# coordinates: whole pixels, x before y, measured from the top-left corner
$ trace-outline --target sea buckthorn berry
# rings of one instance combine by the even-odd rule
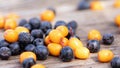
[[[74,51],[77,47],[78,48],[83,46],[83,44],[79,39],[75,38],[70,38],[68,44],[68,46],[72,48]]]
[[[50,7],[46,9],[53,11],[53,12],[56,17],[56,12],[55,8],[51,7]]]
[[[16,55],[20,54],[20,47],[18,43],[19,42],[14,42],[16,43],[13,43],[8,46],[10,49],[12,53],[12,55]]]
[[[92,53],[98,52],[100,49],[100,42],[96,40],[89,40],[87,44],[87,47],[90,51]]]
[[[33,58],[35,62],[36,60],[36,55],[32,52],[24,52],[20,54],[20,63],[23,63],[24,60],[29,58]]]
[[[6,18],[9,19],[14,19],[16,22],[20,16],[15,13],[11,13],[7,15]]]
[[[40,64],[36,64],[31,67],[32,68],[46,68],[44,65]]]
[[[74,57],[73,51],[70,47],[66,46],[67,47],[63,47],[60,53],[60,59],[64,62],[70,62]]]
[[[17,32],[11,29],[9,29],[5,31],[4,34],[4,39],[9,42],[12,43],[17,41],[18,40],[18,36]]]
[[[19,22],[18,26],[25,26],[23,25],[27,24],[27,20],[25,19],[21,19]]]
[[[103,6],[102,5],[99,1],[95,0],[97,1],[92,1],[90,5],[91,10],[103,10]]]
[[[3,60],[8,60],[11,55],[11,50],[7,47],[1,47],[0,50],[0,58]]]
[[[46,35],[45,40],[45,44],[47,45],[51,43],[52,43],[48,35],[47,37]]]
[[[90,54],[89,48],[88,50],[86,47],[78,47],[80,48],[76,48],[74,52],[76,58],[80,59],[84,59],[82,60],[89,58]]]
[[[60,43],[60,42],[63,38],[64,37],[60,31],[58,30],[52,30],[51,32],[50,30],[49,36],[50,40],[54,43]]]
[[[114,4],[115,9],[116,8],[120,8],[120,0],[116,0]]]
[[[52,29],[52,24],[49,22],[44,21],[44,22],[41,23],[41,25],[40,29],[45,33],[46,33],[48,29]]]
[[[16,27],[15,30],[18,34],[18,35],[23,32],[25,32],[29,33],[29,30],[27,28],[20,26],[18,27]]]
[[[24,60],[22,64],[23,68],[31,68],[31,66],[32,66],[37,63],[36,62],[33,58],[28,58]]]
[[[0,16],[0,29],[4,27],[5,22],[5,18],[2,16]]]
[[[114,36],[113,35],[108,33],[109,34],[104,34],[102,39],[103,43],[108,45],[112,44],[114,40]]]
[[[37,18],[31,18],[29,21],[30,26],[31,24],[32,29],[39,29],[41,24],[41,21]]]
[[[46,10],[40,14],[40,17],[42,21],[46,21],[50,22],[53,21],[54,17],[55,19],[55,15],[53,11],[49,10]]]
[[[113,59],[114,55],[112,51],[110,50],[102,50],[98,52],[98,60],[101,62],[106,63],[104,62],[109,62]]]
[[[49,34],[52,29],[48,29],[45,34],[45,37],[49,35]]]
[[[111,61],[111,67],[114,68],[120,68],[120,57],[116,57],[112,59],[114,60]]]
[[[117,15],[115,19],[115,24],[118,26],[120,26],[120,15]]]
[[[101,33],[97,30],[91,30],[90,32],[89,30],[88,36],[88,40],[96,40],[101,41],[102,39]]]
[[[59,56],[60,54],[60,50],[61,52],[62,46],[60,44],[52,43],[50,43],[47,47],[51,55],[55,56]]]
[[[56,22],[54,26],[54,29],[58,27],[59,26],[63,25],[66,26],[67,25],[65,21],[60,20]]]
[[[39,46],[36,46],[35,50],[34,48],[34,52],[36,55],[38,60],[46,60],[49,54],[49,52],[46,46],[41,46],[43,45]]]
[[[62,33],[62,34],[64,37],[68,35],[68,28],[65,26],[59,26],[55,29],[58,30]]]
[[[17,22],[15,20],[11,19],[6,19],[4,27],[5,30],[10,29],[15,29],[17,26]]]
[[[69,40],[67,38],[63,38],[61,42],[59,43],[63,46],[68,46],[68,44]]]

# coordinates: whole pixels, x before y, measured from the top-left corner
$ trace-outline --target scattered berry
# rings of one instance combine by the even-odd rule
[[[23,27],[27,28],[30,32],[32,30],[32,26],[28,23],[26,24],[24,24]]]
[[[45,34],[45,36],[48,36],[50,32],[52,29],[48,29]]]
[[[28,44],[25,48],[25,51],[29,51],[34,52],[35,47],[36,46],[32,44]]]
[[[6,40],[2,39],[1,41],[0,39],[0,48],[3,47],[8,47],[9,44]]]
[[[53,11],[53,12],[56,17],[56,12],[54,8],[50,7],[47,9]]]
[[[19,22],[18,26],[24,26],[27,22],[27,20],[25,19],[21,19]]]
[[[32,27],[32,29],[39,29],[41,24],[40,20],[37,18],[31,18],[29,21],[29,23]]]
[[[96,40],[89,40],[87,44],[87,47],[90,51],[92,53],[98,52],[100,49],[100,42]]]
[[[62,49],[60,53],[60,59],[64,62],[70,62],[74,57],[72,49],[69,47],[67,46],[63,48]]]
[[[44,65],[40,64],[36,64],[31,67],[32,68],[46,68]]]
[[[108,45],[112,44],[114,40],[114,36],[111,34],[104,34],[102,39],[103,43]]]
[[[36,38],[33,42],[33,44],[37,46],[40,45],[44,45],[44,40],[40,38]]]
[[[114,68],[120,68],[120,57],[116,57],[112,59],[111,63],[111,67]]]
[[[49,37],[50,36],[46,36],[44,41],[45,41],[46,46],[51,43],[51,41]]]
[[[54,29],[59,26],[62,25],[66,26],[67,25],[65,21],[57,21],[54,26]]]
[[[77,9],[78,10],[82,10],[91,8],[90,7],[90,5],[89,0],[83,0],[78,4]]]
[[[5,19],[4,16],[0,16],[0,29],[4,28],[5,23]]]
[[[16,27],[15,30],[18,34],[18,35],[23,32],[29,33],[29,30],[27,28],[20,26],[18,27]]]
[[[71,21],[67,24],[67,26],[73,28],[71,29],[77,30],[75,29],[79,26],[76,25],[78,25],[76,21],[73,20]]]
[[[43,33],[41,29],[35,29],[31,31],[31,35],[36,38],[43,38]]]
[[[103,10],[103,7],[99,1],[95,0],[96,1],[92,1],[90,5],[91,10]]]

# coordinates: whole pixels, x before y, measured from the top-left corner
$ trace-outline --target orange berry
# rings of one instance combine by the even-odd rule
[[[68,44],[68,46],[72,48],[74,50],[77,48],[79,48],[83,46],[82,42],[78,39],[76,38],[70,38]]]
[[[21,32],[25,32],[29,33],[29,30],[27,28],[20,26],[18,27],[16,27],[15,30],[18,34],[18,36]]]
[[[0,29],[4,27],[5,21],[4,17],[2,16],[0,16]]]
[[[51,43],[51,41],[48,35],[47,37],[46,35],[45,40],[45,44],[47,45]]]
[[[51,30],[49,34],[49,36],[50,40],[54,43],[60,43],[60,42],[63,38],[63,36],[60,31],[56,30]]]
[[[61,42],[59,43],[63,46],[68,46],[68,44],[69,40],[67,38],[63,38]]]
[[[40,17],[42,21],[46,21],[51,22],[55,17],[54,12],[50,10],[48,10],[44,11],[43,13],[41,13]]]
[[[17,41],[18,39],[18,35],[14,30],[10,29],[9,29],[5,31],[4,34],[4,39],[9,42],[12,43]]]
[[[116,0],[114,4],[115,9],[116,8],[120,8],[120,0]]]
[[[24,53],[20,54],[20,60],[19,60],[21,64],[25,59],[29,58],[33,58],[36,62],[36,55],[32,52],[22,52]]]
[[[46,68],[44,65],[40,64],[36,64],[31,67],[32,68]]]
[[[98,60],[101,62],[109,62],[113,59],[114,55],[112,51],[110,50],[102,50],[98,52]]]
[[[68,28],[65,26],[58,26],[56,29],[60,31],[64,37],[68,35]]]
[[[93,10],[102,10],[103,8],[103,7],[99,1],[92,1],[90,5],[90,8]]]
[[[11,19],[6,19],[4,27],[5,30],[10,29],[15,29],[17,26],[17,22],[15,20]]]
[[[118,26],[120,26],[120,15],[119,15],[117,16],[116,16],[115,20],[115,24]]]
[[[14,19],[15,21],[21,16],[18,16],[18,15],[14,13],[11,13],[7,15],[6,18],[7,19]]]
[[[90,32],[89,30],[88,36],[88,40],[96,40],[100,41],[102,39],[102,35],[101,34],[98,30],[91,30]]]
[[[88,50],[86,47],[79,47],[81,48],[76,48],[74,53],[76,58],[81,59],[85,59],[89,58],[90,54],[89,48]]]
[[[51,55],[55,56],[59,56],[60,54],[60,50],[61,52],[62,46],[60,44],[52,43],[50,43],[47,47]]]

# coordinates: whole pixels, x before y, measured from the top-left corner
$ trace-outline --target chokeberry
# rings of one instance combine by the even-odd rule
[[[11,50],[7,47],[1,47],[0,50],[0,58],[3,60],[8,60],[11,55]]]
[[[98,52],[100,49],[100,42],[96,40],[89,40],[87,44],[87,47],[90,51],[92,53]]]
[[[20,32],[18,39],[19,43],[23,44],[27,44],[31,43],[31,35],[28,33],[22,32],[21,34]]]
[[[73,51],[70,47],[67,46],[63,48],[62,49],[60,53],[60,59],[64,62],[68,62],[72,60],[74,58]]]
[[[32,68],[30,67],[37,63],[35,61],[33,58],[28,58],[24,60],[22,64],[23,68]]]
[[[38,18],[31,18],[29,21],[29,22],[32,27],[32,29],[39,29],[40,27],[41,22],[40,21]]]
[[[31,31],[31,35],[36,38],[43,38],[43,33],[41,29],[35,29]]]
[[[49,35],[49,34],[52,29],[48,29],[45,34],[45,36]]]
[[[45,21],[41,23],[41,25],[40,30],[41,28],[43,32],[46,33],[48,29],[52,29],[52,26],[50,22],[47,22]]]
[[[120,57],[116,57],[112,59],[111,63],[111,67],[114,68],[120,68]]]
[[[72,28],[72,29],[76,30],[77,26],[78,25],[76,21],[73,20],[71,21],[67,24],[67,26]]]
[[[18,25],[20,26],[24,26],[27,22],[27,20],[26,19],[22,19],[20,20]]]
[[[114,40],[114,36],[111,34],[104,34],[102,40],[104,44],[108,45],[112,44]]]
[[[33,44],[37,46],[40,45],[44,45],[44,40],[40,38],[36,38],[33,42]]]
[[[10,43],[9,47],[12,53],[12,55],[16,55],[20,54],[20,47],[18,42],[16,42],[11,44]]]
[[[27,23],[22,26],[26,27],[30,32],[32,30],[32,26],[28,23]]]
[[[66,26],[67,25],[65,21],[59,20],[61,21],[57,21],[54,26],[54,29],[59,26],[61,25],[65,25]]]
[[[33,52],[35,48],[35,45],[31,44],[29,44],[25,47],[25,51],[29,51]]]
[[[91,8],[90,7],[90,5],[89,0],[83,0],[80,2],[79,3],[77,7],[77,10],[82,10]]]
[[[48,51],[47,47],[43,46],[36,46],[35,50],[34,48],[34,52],[36,55],[38,60],[43,60],[47,59],[48,55],[49,55],[49,51]]]
[[[7,47],[9,44],[6,40],[2,39],[1,41],[0,39],[0,48],[3,47]]]

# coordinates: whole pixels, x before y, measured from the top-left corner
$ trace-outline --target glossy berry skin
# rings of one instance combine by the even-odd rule
[[[73,20],[71,21],[67,24],[67,26],[72,28],[72,29],[76,30],[78,26],[76,25],[78,25],[76,21]]]
[[[31,35],[35,38],[43,38],[43,31],[40,29],[35,29],[31,31]]]
[[[68,39],[74,36],[75,36],[76,30],[71,27],[68,26],[68,31],[69,29],[68,34],[66,37],[68,38]]]
[[[27,20],[25,19],[21,19],[19,22],[18,26],[24,26],[27,22]]]
[[[33,52],[35,48],[35,45],[31,44],[29,44],[25,47],[25,51],[29,51]]]
[[[27,44],[31,43],[31,35],[28,33],[22,32],[24,33],[20,33],[18,39],[19,43],[23,44]]]
[[[36,65],[36,63],[33,58],[28,58],[24,60],[22,64],[23,68],[31,68],[31,65],[32,67],[35,63]]]
[[[44,46],[36,46],[35,50],[34,48],[34,52],[36,55],[38,60],[46,60],[49,54],[49,52],[47,48],[45,47],[47,46],[42,45]]]
[[[1,41],[0,39],[0,48],[3,47],[7,47],[9,44],[6,40],[2,39]]]
[[[60,53],[60,59],[64,62],[70,62],[74,57],[73,50],[69,47],[67,46],[63,48],[62,49]]]
[[[41,22],[40,21],[38,18],[31,18],[29,21],[29,23],[32,27],[32,29],[39,29],[40,27]]]
[[[90,5],[89,0],[83,0],[80,2],[79,3],[77,7],[77,10],[82,10],[91,8],[90,7]]]
[[[45,34],[45,36],[48,36],[50,32],[52,29],[48,29]]]
[[[100,45],[99,41],[95,40],[89,40],[87,44],[87,48],[89,49],[91,53],[95,53],[99,51],[100,49]]]
[[[33,42],[33,44],[37,46],[40,45],[44,45],[44,40],[41,38],[36,38]]]
[[[11,55],[11,50],[7,47],[1,47],[0,50],[0,58],[3,60],[8,60]]]
[[[30,32],[32,30],[32,26],[28,23],[24,24],[23,27],[26,27]]]
[[[17,42],[10,44],[9,47],[12,53],[12,55],[16,55],[20,54],[20,47],[18,43],[19,42]]]
[[[120,68],[120,57],[116,57],[112,59],[114,60],[111,61],[111,67],[114,68]]]
[[[49,22],[44,21],[44,22],[41,23],[41,25],[40,30],[41,28],[43,32],[46,33],[48,29],[52,29],[52,24]]]
[[[114,36],[111,34],[104,34],[102,40],[104,44],[108,45],[112,44],[114,40]]]
[[[59,26],[62,25],[66,26],[67,25],[65,21],[59,20],[61,21],[57,21],[54,26],[54,29]]]

